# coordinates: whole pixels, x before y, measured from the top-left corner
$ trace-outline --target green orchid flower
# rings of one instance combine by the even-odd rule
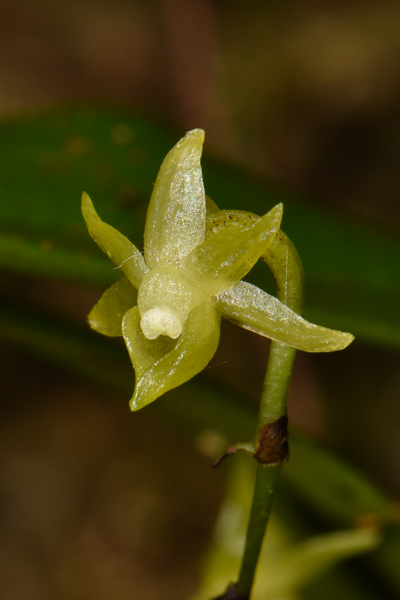
[[[261,335],[309,352],[320,352],[343,349],[353,340],[352,335],[312,325],[274,297],[248,283],[241,281],[278,235],[282,216],[282,204],[277,205],[261,218],[239,211],[219,211],[215,204],[205,196],[200,161],[204,137],[203,130],[195,129],[187,134],[168,154],[160,169],[149,204],[144,235],[144,255],[124,236],[99,218],[88,195],[82,195],[82,210],[90,235],[124,275],[105,292],[89,315],[89,322],[92,328],[108,336],[123,336],[136,374],[136,385],[130,405],[132,410],[142,408],[169,390],[182,384],[200,372],[211,360],[218,346],[221,316]]]

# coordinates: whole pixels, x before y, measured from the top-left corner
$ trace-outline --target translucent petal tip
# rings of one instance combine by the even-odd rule
[[[85,192],[82,193],[81,204],[81,210],[86,221],[87,219],[85,218],[89,215],[88,214],[92,215],[94,213],[97,217],[97,214],[94,208],[94,206],[89,195]]]
[[[82,204],[85,203],[87,203],[89,200],[90,204],[91,202],[89,195],[84,191],[83,191],[81,199],[82,200]]]
[[[277,217],[280,217],[281,221],[283,216],[284,206],[282,202],[274,206],[273,208],[270,212],[276,213]]]
[[[345,349],[347,347],[353,342],[355,338],[352,334],[344,332],[340,332],[341,334],[340,339],[338,335],[338,345],[337,350]]]
[[[204,143],[205,135],[205,131],[202,129],[196,128],[186,133],[186,134],[183,139],[185,139],[189,138],[193,140],[197,139],[199,143],[203,144]]]
[[[179,154],[189,149],[196,155],[200,158],[202,152],[205,136],[205,132],[201,129],[193,129],[185,134],[174,147],[169,154],[169,155],[178,153]]]

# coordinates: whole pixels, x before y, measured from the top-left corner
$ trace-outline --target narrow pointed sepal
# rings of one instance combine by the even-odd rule
[[[98,215],[89,196],[84,192],[82,195],[82,213],[91,236],[101,249],[126,276],[133,285],[138,288],[145,274],[149,270],[140,251],[123,235],[111,226],[103,222]]]
[[[226,318],[247,329],[276,341],[281,342],[298,349],[309,352],[329,352],[344,349],[353,341],[354,337],[350,334],[318,326],[308,322],[277,299],[258,288],[246,282],[239,283],[218,295],[216,299],[216,307],[222,314]]]
[[[147,214],[144,241],[146,263],[152,268],[161,264],[170,264],[176,267],[190,251],[203,241],[205,236],[206,202],[200,161],[204,139],[204,130],[196,129],[187,133],[168,154],[162,164],[153,190]]]
[[[125,315],[122,328],[124,337],[136,374],[136,384],[134,394],[130,405],[132,410],[137,410],[147,405],[168,391],[186,382],[200,372],[209,362],[213,356],[218,346],[220,329],[218,313],[211,302],[204,302],[193,309],[190,313],[181,336],[176,340],[161,336],[155,340],[147,340],[140,329],[140,316],[137,307],[133,308]]]
[[[133,307],[137,302],[137,291],[124,275],[105,291],[100,299],[89,314],[88,318],[91,328],[105,335],[114,337],[122,335],[122,321],[125,313]]]
[[[217,232],[210,236],[193,250],[187,258],[184,264],[187,276],[207,293],[212,296],[230,287],[242,279],[250,270],[268,247],[279,228],[282,217],[283,206],[279,204],[260,219],[246,227],[219,227]]]

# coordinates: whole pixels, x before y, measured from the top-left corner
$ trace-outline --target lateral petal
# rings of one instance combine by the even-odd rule
[[[218,226],[216,232],[208,237],[190,253],[184,264],[185,272],[192,282],[199,286],[206,293],[213,296],[237,283],[247,274],[268,247],[279,228],[282,217],[283,206],[279,204],[261,218],[245,227],[232,227],[230,223],[225,227]]]
[[[140,317],[137,307],[132,308],[124,317],[122,329],[124,337],[136,374],[136,382],[135,391],[130,404],[132,410],[137,410],[147,405],[166,392],[184,383],[196,375],[206,366],[213,356],[217,348],[219,339],[219,316],[211,302],[204,302],[193,309],[188,318],[184,329],[177,341],[161,336],[155,340],[147,340],[140,329]]]
[[[89,323],[91,328],[105,335],[112,336],[122,336],[122,321],[125,313],[133,307],[137,302],[137,291],[125,276],[119,279],[109,288],[103,294],[88,316]]]
[[[216,306],[223,316],[243,327],[273,340],[281,342],[298,349],[309,352],[327,352],[344,349],[353,341],[354,337],[350,334],[318,326],[310,323],[291,310],[277,299],[257,287],[245,282],[239,283],[218,295],[216,299]]]
[[[181,262],[183,257],[187,256],[192,249],[204,240],[205,234],[206,204],[200,161],[204,139],[204,130],[196,129],[187,133],[185,137],[180,140],[168,154],[162,164],[152,194],[147,214],[144,241],[146,263],[151,267],[167,263],[175,266]]]
[[[103,251],[126,276],[137,289],[146,272],[149,270],[140,251],[123,235],[111,226],[103,222],[98,215],[89,196],[84,192],[82,195],[82,213],[90,234],[93,239]]]

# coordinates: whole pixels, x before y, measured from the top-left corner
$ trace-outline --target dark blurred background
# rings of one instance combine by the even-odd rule
[[[62,4],[43,0],[0,1],[0,117],[62,103],[88,101],[117,104],[155,116],[176,129],[178,140],[183,132],[198,126],[206,130],[206,151],[239,164],[294,191],[308,203],[352,221],[363,221],[392,236],[400,234],[400,26],[400,3],[394,0],[254,2],[194,0],[65,0]],[[58,370],[13,348],[1,346],[4,413],[1,426],[0,596],[6,600],[67,599],[186,599],[196,584],[197,560],[210,533],[222,491],[221,476],[210,473],[201,442],[195,447],[144,412],[130,416],[127,403],[96,392]],[[292,421],[325,440],[393,494],[400,494],[398,433],[400,429],[398,356],[388,351],[360,345],[337,357],[298,357],[291,397]],[[254,381],[254,397],[258,394],[264,363],[263,354],[244,332],[234,333],[227,329],[227,339],[219,353],[223,367],[208,374],[247,392],[246,381]],[[82,323],[97,296],[91,292],[66,290],[47,281],[31,284],[4,274],[1,286],[64,308]],[[237,344],[242,348],[240,356],[229,350]]]
[[[58,5],[42,0],[23,0],[18,3],[2,0],[0,4],[1,28],[0,74],[1,84],[0,110],[5,113],[82,99],[119,102],[163,116],[181,132],[196,127],[206,129],[208,146],[300,191],[316,202],[342,207],[363,217],[378,219],[397,230],[398,195],[400,69],[399,6],[397,1],[287,2],[283,5],[267,2],[253,2],[192,0],[146,1],[68,0]]]

